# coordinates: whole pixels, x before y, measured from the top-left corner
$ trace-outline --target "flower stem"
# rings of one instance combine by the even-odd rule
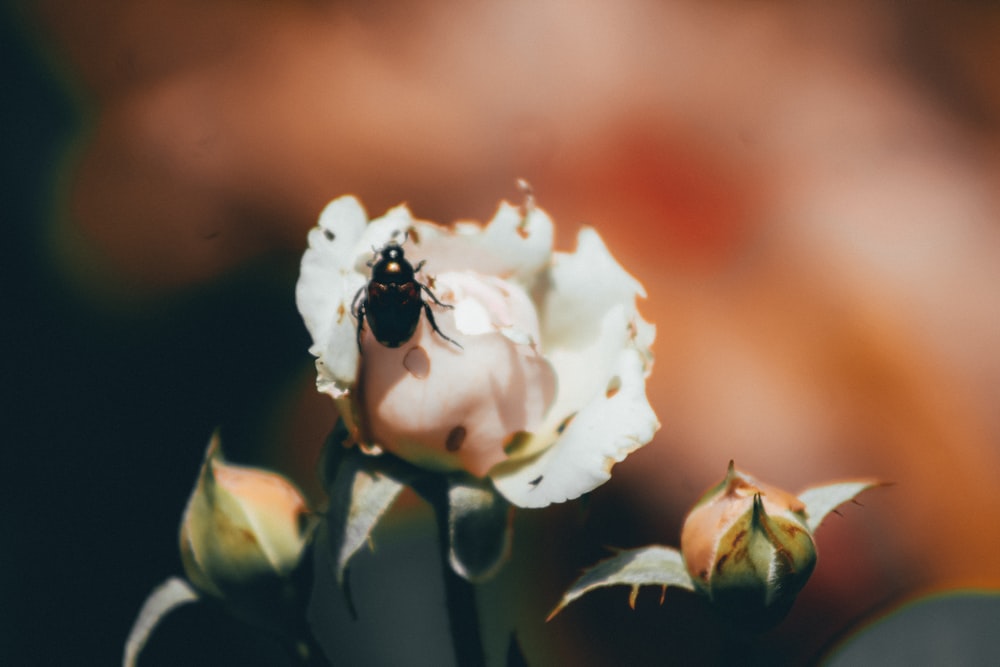
[[[444,568],[445,592],[456,662],[459,667],[484,667],[485,661],[481,640],[474,588],[472,584],[456,574],[445,559]]]
[[[451,566],[449,557],[451,546],[447,479],[443,476],[435,476],[439,478],[432,483],[425,496],[433,506],[437,523],[446,605],[457,667],[485,667],[485,658],[481,637],[474,585],[456,573]]]
[[[285,636],[286,646],[302,667],[330,667],[331,663],[316,638],[308,619],[308,602],[312,589],[316,543],[314,530],[302,553],[298,564],[292,574],[289,607],[292,613],[289,619],[290,626]]]

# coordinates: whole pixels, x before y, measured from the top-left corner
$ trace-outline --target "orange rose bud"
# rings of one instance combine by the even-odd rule
[[[210,443],[202,469],[183,516],[180,532],[180,551],[185,572],[193,586],[202,593],[222,600],[245,617],[255,620],[274,616],[277,609],[294,595],[292,579],[307,539],[307,506],[301,494],[285,477],[271,471],[228,463],[221,456],[217,433]]]
[[[706,596],[720,615],[747,630],[764,631],[784,618],[815,567],[816,547],[806,523],[805,504],[792,494],[758,481],[736,470],[730,461],[728,474],[721,484],[707,492],[689,514],[682,529],[681,548],[686,567],[697,589]]]

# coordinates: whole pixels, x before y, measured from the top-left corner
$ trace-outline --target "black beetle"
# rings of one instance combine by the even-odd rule
[[[454,307],[441,302],[426,285],[417,281],[415,275],[423,265],[423,260],[415,267],[409,263],[400,244],[394,238],[376,252],[376,257],[367,263],[373,269],[368,283],[357,292],[352,303],[352,312],[358,322],[357,331],[357,343],[360,351],[364,322],[366,318],[376,340],[386,347],[395,348],[407,342],[413,335],[418,325],[422,308],[434,332],[460,348],[460,344],[443,333],[436,324],[430,305],[422,298],[421,291],[425,292],[435,304],[448,308]]]

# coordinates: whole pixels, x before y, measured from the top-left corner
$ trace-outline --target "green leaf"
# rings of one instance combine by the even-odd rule
[[[547,620],[551,619],[571,602],[592,590],[600,587],[618,585],[627,585],[631,587],[629,603],[633,609],[640,586],[647,585],[658,585],[662,587],[661,602],[667,586],[675,586],[694,591],[695,587],[686,569],[680,552],[673,548],[658,546],[650,546],[641,548],[623,551],[612,557],[602,561],[584,572],[565,593],[561,601],[549,615]]]
[[[871,488],[882,485],[881,483],[873,480],[857,480],[830,484],[809,488],[798,495],[799,499],[806,505],[807,523],[810,532],[814,532],[825,518],[840,505],[853,499],[862,492]]]
[[[198,600],[198,594],[190,584],[177,577],[171,577],[155,589],[148,597],[144,603],[126,641],[123,663],[124,667],[135,667],[139,656],[159,622],[172,611],[181,606]]]
[[[327,489],[329,501],[325,524],[327,531],[326,540],[329,546],[336,581],[343,589],[345,580],[345,574],[350,560],[362,546],[369,542],[371,533],[378,521],[391,506],[408,482],[412,472],[391,456],[371,456],[363,453],[356,447],[345,451]]]
[[[466,580],[475,582],[487,580],[502,566],[510,552],[512,507],[494,488],[491,482],[462,475],[448,477],[448,515],[449,559],[452,569]]]

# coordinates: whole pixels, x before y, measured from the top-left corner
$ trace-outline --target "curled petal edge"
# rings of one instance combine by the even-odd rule
[[[575,415],[553,445],[534,458],[521,462],[506,462],[498,465],[490,473],[496,488],[509,502],[520,507],[537,508],[573,499],[601,485],[610,478],[613,465],[623,460],[631,453],[651,440],[660,425],[645,394],[645,368],[643,356],[633,347],[620,352],[615,368],[617,383],[606,392],[595,397]]]

